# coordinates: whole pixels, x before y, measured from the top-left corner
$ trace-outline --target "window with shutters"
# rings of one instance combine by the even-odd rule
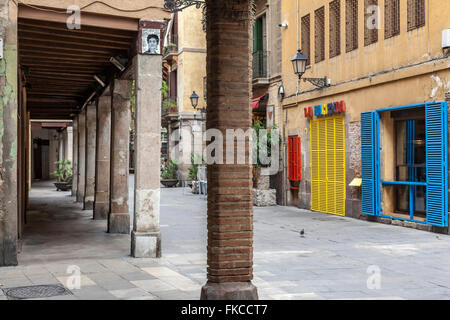
[[[311,55],[310,48],[310,36],[311,38],[310,31],[310,16],[309,14],[303,17],[302,16],[301,23],[302,27],[301,32],[301,46],[303,54],[307,57],[308,57],[307,65],[310,65],[310,60]]]
[[[345,124],[344,117],[340,116],[339,117],[323,118],[310,121],[310,138],[311,160],[311,210],[343,216],[345,215],[346,184],[345,173]]]
[[[378,31],[379,25],[378,16],[378,0],[365,0],[364,5],[365,18],[364,41],[364,46],[368,46],[377,42],[378,40]]]
[[[326,8],[322,7],[321,8],[316,10],[315,13],[315,63],[322,62],[325,58],[325,9]]]
[[[391,38],[400,34],[400,0],[385,0],[385,39]]]
[[[425,26],[425,0],[408,0],[407,5],[407,20],[408,18],[407,27],[408,31],[411,31],[418,28]]]
[[[350,52],[358,48],[358,0],[346,0],[346,52]]]
[[[330,58],[340,55],[341,51],[340,50],[341,41],[340,43],[340,0],[335,0],[330,3],[329,12],[329,54]]]
[[[253,28],[253,78],[263,78],[267,77],[267,47],[266,16],[265,14],[264,14],[255,20]]]
[[[293,182],[301,181],[301,142],[300,137],[296,136],[290,136],[288,140],[288,166],[289,180]]]
[[[361,167],[362,189],[362,214],[372,215],[422,223],[441,227],[448,226],[448,153],[447,102],[431,102],[400,107],[389,108],[361,114]]]

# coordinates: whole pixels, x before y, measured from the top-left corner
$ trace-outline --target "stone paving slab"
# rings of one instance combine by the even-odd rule
[[[349,300],[380,299],[450,299],[450,237],[391,225],[378,224],[287,207],[254,208],[254,283],[257,287],[260,299],[308,300],[317,299]],[[92,300],[111,299],[156,300],[160,299],[187,300],[199,300],[201,286],[206,283],[206,202],[204,197],[194,196],[180,189],[163,189],[161,209],[162,251],[163,256],[159,259],[134,259],[129,256],[130,235],[109,235],[105,233],[105,221],[92,221],[92,211],[81,211],[80,204],[73,203],[73,199],[60,193],[51,192],[43,186],[40,195],[33,190],[31,202],[33,210],[26,228],[23,251],[19,256],[19,267],[0,268],[0,288],[57,283],[71,285],[69,267],[78,267],[81,275],[81,289],[72,289],[73,295],[48,299],[85,299]],[[376,289],[368,289],[369,267],[377,267],[379,271],[380,287]],[[0,289],[0,300],[7,299]],[[306,233],[302,238],[299,233],[303,228]]]

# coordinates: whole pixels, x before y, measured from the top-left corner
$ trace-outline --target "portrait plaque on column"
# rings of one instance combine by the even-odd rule
[[[164,30],[165,24],[161,22],[147,21],[140,21],[139,28],[139,54],[155,54],[157,55],[162,54],[163,42]]]

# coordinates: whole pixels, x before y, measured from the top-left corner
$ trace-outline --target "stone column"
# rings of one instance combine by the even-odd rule
[[[108,233],[117,233],[130,234],[130,218],[128,200],[129,188],[129,160],[130,126],[131,116],[130,103],[132,88],[132,81],[128,80],[114,80],[112,96],[111,133],[111,172],[110,176],[111,180],[110,197],[110,212],[108,222]]]
[[[18,110],[17,97],[18,93],[17,60],[17,7],[14,2],[9,0],[0,2],[0,36],[4,41],[4,55],[2,60],[0,60],[0,92],[3,94],[0,102],[0,266],[12,266],[17,265],[18,208],[17,201],[18,192],[17,181],[17,147],[18,123],[17,118]]]
[[[107,219],[110,209],[110,159],[111,137],[111,95],[104,95],[99,98],[97,109],[97,141],[96,164],[96,174],[94,212],[94,219]]]
[[[251,155],[251,147],[247,138],[245,142],[246,160],[245,164],[209,164],[207,173],[208,187],[208,235],[207,284],[202,288],[201,299],[214,300],[218,299],[229,300],[249,300],[258,298],[256,287],[251,282],[253,275],[253,220],[251,160],[247,158]],[[225,138],[226,129],[241,129],[245,131],[250,129],[252,120],[250,103],[251,95],[251,26],[249,15],[251,0],[218,1],[207,0],[207,65],[208,97],[207,129],[219,129]]]
[[[72,168],[73,166],[73,127],[68,127],[66,131],[65,142],[65,148],[66,152],[65,155],[65,159],[72,162]]]
[[[161,256],[160,210],[160,164],[161,142],[161,106],[162,60],[161,55],[138,55],[135,57],[136,75],[136,143],[135,166],[135,195],[134,220],[132,236],[131,255],[137,258],[157,258]]]
[[[85,164],[86,156],[85,158],[86,152],[86,131],[85,127],[86,123],[86,107],[78,116],[78,177],[77,198],[77,202],[83,202],[85,193],[85,177],[86,169]]]
[[[96,155],[96,146],[97,124],[97,101],[86,106],[86,155],[85,153],[86,161],[85,165],[86,167],[85,193],[84,198],[84,210],[92,210],[94,205],[95,189],[95,177]]]
[[[73,155],[72,168],[73,172],[72,187],[72,196],[76,196],[77,194],[78,182],[78,116],[75,116],[73,120]]]

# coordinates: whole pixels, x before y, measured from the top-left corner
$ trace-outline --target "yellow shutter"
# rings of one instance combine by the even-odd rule
[[[327,118],[311,120],[310,124],[311,162],[311,210],[344,216],[345,212],[346,187],[345,180],[345,125],[343,117],[335,117],[331,118]]]

